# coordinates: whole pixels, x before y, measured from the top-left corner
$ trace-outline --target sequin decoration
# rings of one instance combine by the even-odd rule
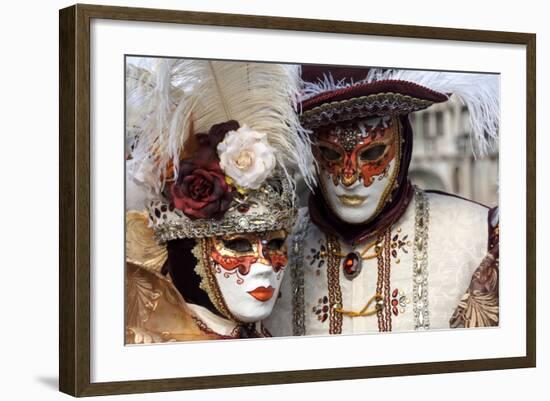
[[[429,316],[428,293],[428,242],[429,220],[429,203],[428,199],[423,191],[415,186],[415,236],[413,246],[413,307],[416,330],[423,329],[429,329],[430,325]]]
[[[401,260],[399,257],[399,253],[403,253],[408,254],[410,248],[412,244],[407,233],[404,237],[401,232],[401,228],[398,228],[396,234],[392,238],[390,246],[391,248],[391,255],[394,260],[396,264],[399,264]]]
[[[318,299],[318,301],[317,305],[312,308],[312,312],[316,315],[317,319],[318,320],[322,323],[323,323],[328,319],[329,313],[329,301],[328,296],[322,296],[324,297]]]
[[[322,268],[326,266],[327,249],[325,244],[323,240],[319,238],[318,246],[310,248],[309,254],[305,258],[306,261],[309,262],[309,266],[316,267],[315,272],[316,276],[320,276]]]
[[[393,291],[391,295],[392,297],[391,302],[392,312],[394,316],[398,316],[399,314],[405,313],[407,305],[410,303],[410,299],[405,295],[404,291],[396,288]]]

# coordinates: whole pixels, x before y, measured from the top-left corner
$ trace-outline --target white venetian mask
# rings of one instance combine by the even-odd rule
[[[333,212],[342,220],[348,223],[357,224],[364,223],[373,219],[388,201],[399,171],[400,149],[400,124],[398,120],[386,117],[365,120],[344,126],[330,127],[317,132],[317,141],[314,148],[314,154],[320,165],[320,181],[325,199]]]
[[[241,323],[249,323],[261,321],[270,315],[278,296],[287,261],[286,246],[286,234],[284,230],[260,234],[256,233],[238,234],[228,236],[208,239],[210,256],[210,278],[216,282],[210,284],[209,295],[216,306],[226,317]]]

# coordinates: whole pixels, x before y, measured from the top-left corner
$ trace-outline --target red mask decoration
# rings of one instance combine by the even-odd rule
[[[285,240],[287,235],[285,231],[269,232],[262,235],[257,233],[239,234],[231,236],[213,238],[212,259],[224,269],[228,271],[233,271],[238,268],[239,274],[244,276],[248,274],[252,265],[256,262],[271,266],[276,273],[285,267],[288,262]]]
[[[389,117],[379,117],[366,120],[353,122],[346,125],[327,127],[316,132],[317,141],[313,149],[315,157],[323,169],[329,173],[335,186],[341,183],[345,186],[352,186],[358,179],[362,180],[364,186],[367,187],[371,185],[375,177],[387,172],[390,163],[396,156],[399,149],[400,133],[400,124],[397,119]]]

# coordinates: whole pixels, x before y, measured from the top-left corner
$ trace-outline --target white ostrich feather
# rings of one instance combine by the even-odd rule
[[[269,143],[277,150],[276,157],[278,164],[290,179],[290,169],[298,168],[308,184],[313,185],[312,154],[307,132],[301,127],[296,111],[297,99],[300,84],[299,67],[274,64],[198,60],[161,59],[146,67],[129,64],[127,71],[127,133],[132,136],[133,127],[139,127],[139,138],[132,153],[132,159],[128,165],[129,173],[157,193],[163,188],[162,173],[172,160],[176,169],[185,144],[190,135],[208,132],[212,125],[236,119],[241,126],[245,124],[252,129],[267,134]]]
[[[143,191],[142,196],[150,196],[149,192],[158,194],[162,188],[162,182],[159,178],[166,165],[157,162],[164,149],[163,143],[167,141],[169,130],[170,116],[176,105],[176,101],[183,95],[182,90],[170,84],[170,68],[175,60],[160,60],[155,62],[145,59],[132,59],[126,66],[126,128],[127,152],[131,158],[127,162],[127,188],[133,188],[136,195],[139,188],[145,186],[148,191]],[[140,185],[135,188],[132,183]]]
[[[449,96],[456,95],[469,110],[472,145],[474,154],[485,154],[497,147],[500,115],[500,80],[498,75],[494,74],[463,73],[386,69],[370,69],[364,80],[355,82],[335,81],[330,74],[326,74],[323,80],[311,83],[305,83],[301,95],[301,100],[305,100],[327,91],[344,88],[360,83],[370,83],[385,80],[401,80],[415,83]]]
[[[300,100],[304,101],[322,93],[355,85],[359,82],[365,82],[367,79],[356,82],[351,80],[347,83],[345,78],[338,81],[335,81],[331,73],[327,73],[323,74],[323,78],[315,82],[303,82],[303,86],[301,92],[301,96]]]

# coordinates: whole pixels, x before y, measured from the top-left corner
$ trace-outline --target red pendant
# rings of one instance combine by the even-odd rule
[[[351,280],[358,276],[362,268],[362,259],[359,253],[355,252],[349,252],[345,257],[343,263],[343,270],[345,277]]]

